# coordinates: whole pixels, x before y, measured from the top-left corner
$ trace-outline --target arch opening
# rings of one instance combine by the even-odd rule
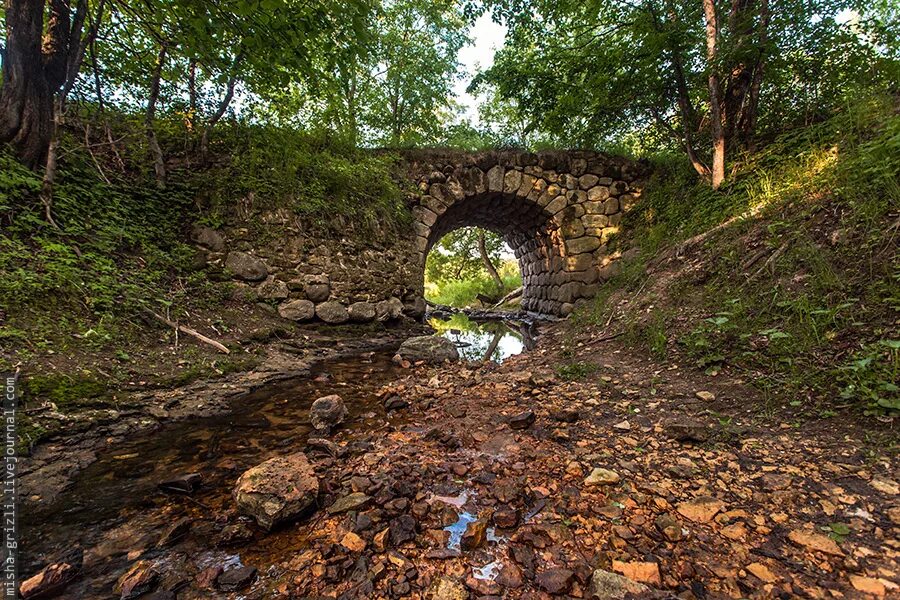
[[[516,195],[497,192],[488,192],[474,195],[455,202],[436,218],[428,233],[424,256],[428,256],[436,244],[447,234],[464,227],[477,227],[497,233],[509,247],[518,264],[522,279],[521,307],[525,310],[549,314],[563,314],[566,310],[564,304],[571,301],[562,289],[566,282],[565,271],[565,251],[564,240],[552,214],[539,204]]]

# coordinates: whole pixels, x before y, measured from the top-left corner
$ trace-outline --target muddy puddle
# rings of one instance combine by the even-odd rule
[[[428,323],[442,336],[454,342],[462,358],[466,360],[483,361],[491,360],[497,363],[534,347],[534,331],[531,325],[509,321],[494,320],[478,322],[461,313],[457,313],[447,318],[431,318]]]

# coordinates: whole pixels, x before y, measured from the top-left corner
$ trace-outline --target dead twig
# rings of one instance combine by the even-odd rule
[[[209,345],[226,354],[230,354],[230,350],[225,346],[219,342],[201,334],[195,330],[179,324],[149,309],[145,309],[146,313],[176,330],[184,333],[204,343]]]

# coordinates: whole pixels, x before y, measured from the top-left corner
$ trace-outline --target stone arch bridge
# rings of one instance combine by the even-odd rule
[[[644,168],[640,163],[599,153],[579,151],[555,151],[534,153],[514,151],[496,151],[483,153],[433,152],[410,153],[406,156],[408,173],[417,184],[419,193],[410,197],[420,282],[424,282],[424,267],[427,254],[442,236],[460,227],[475,226],[499,233],[518,259],[523,279],[522,308],[547,314],[567,315],[578,301],[595,295],[603,281],[611,274],[617,255],[608,251],[607,242],[619,229],[623,215],[640,196]]]
[[[196,225],[192,237],[207,268],[220,269],[234,281],[235,294],[276,310],[284,318],[299,321],[319,320],[329,323],[388,321],[405,315],[419,319],[425,314],[424,275],[427,254],[443,235],[457,228],[474,225],[500,233],[516,255],[523,277],[523,309],[553,315],[567,315],[578,301],[592,297],[614,270],[618,254],[609,250],[608,240],[620,228],[623,215],[639,198],[644,169],[639,163],[599,153],[576,151],[539,152],[499,151],[473,153],[417,150],[404,152],[396,175],[415,185],[406,199],[414,221],[406,234],[384,237],[354,234],[349,226],[345,236],[316,236],[290,207],[273,207],[252,193],[242,200],[221,230]]]

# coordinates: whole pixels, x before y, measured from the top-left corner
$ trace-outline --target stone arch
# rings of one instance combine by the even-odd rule
[[[547,314],[567,315],[579,301],[593,296],[609,273],[614,256],[607,251],[607,241],[618,229],[623,211],[627,210],[640,193],[636,181],[641,169],[636,163],[598,153],[582,152],[493,152],[489,153],[428,156],[412,164],[419,171],[418,182],[419,193],[412,201],[418,265],[423,271],[427,253],[442,236],[458,227],[479,226],[500,233],[516,254],[523,277],[523,309]]]

